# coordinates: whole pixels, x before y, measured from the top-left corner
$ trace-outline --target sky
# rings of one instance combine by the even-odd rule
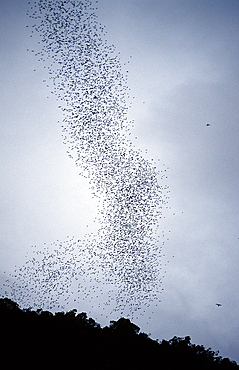
[[[131,100],[132,104],[128,114],[135,122],[132,132],[137,147],[146,151],[145,158],[159,160],[167,169],[167,183],[170,189],[170,200],[160,226],[166,233],[166,241],[163,249],[167,262],[160,303],[157,307],[150,322],[145,316],[134,321],[143,331],[160,340],[189,335],[194,343],[220,351],[220,355],[238,361],[239,325],[238,311],[239,303],[238,285],[239,241],[239,201],[238,98],[239,2],[235,0],[188,1],[178,0],[167,1],[133,0],[99,0],[97,13],[100,23],[106,27],[108,43],[115,45],[122,62],[127,64]],[[33,244],[39,246],[72,236],[80,237],[97,226],[93,222],[97,209],[97,202],[91,195],[86,179],[79,176],[77,167],[67,155],[62,141],[60,123],[62,115],[54,96],[42,81],[47,77],[44,67],[28,49],[34,48],[36,40],[26,26],[30,22],[26,14],[28,1],[0,0],[0,13],[1,127],[0,143],[1,147],[1,202],[0,215],[1,281],[25,261],[25,256]]]

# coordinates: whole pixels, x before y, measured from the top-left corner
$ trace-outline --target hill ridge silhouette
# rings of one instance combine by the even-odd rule
[[[116,321],[110,321],[110,325],[102,328],[94,319],[88,318],[85,312],[77,313],[76,309],[66,312],[59,312],[53,313],[39,309],[34,312],[31,308],[25,309],[20,309],[17,303],[8,298],[1,298],[0,303],[0,317],[2,346],[1,346],[6,368],[43,369],[67,369],[100,370],[140,369],[145,370],[158,369],[163,370],[186,369],[201,369],[205,370],[224,369],[235,369],[239,368],[236,362],[220,356],[218,351],[214,352],[211,348],[205,349],[203,345],[192,344],[190,336],[182,337],[175,336],[171,339],[158,341],[152,339],[145,333],[140,332],[140,328],[128,319],[120,318]]]

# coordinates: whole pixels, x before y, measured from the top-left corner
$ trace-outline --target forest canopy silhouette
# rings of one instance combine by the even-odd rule
[[[87,317],[87,313],[83,312],[79,313],[74,309],[68,312],[59,312],[53,313],[39,309],[34,311],[30,308],[21,310],[17,303],[7,298],[1,298],[0,303],[0,319],[1,323],[2,351],[8,368],[41,369],[87,369],[104,370],[109,369],[113,370],[120,369],[196,369],[212,370],[217,369],[234,369],[239,368],[236,362],[222,357],[210,348],[206,349],[203,345],[192,344],[190,336],[182,337],[174,337],[168,341],[163,339],[159,342],[150,338],[146,333],[141,333],[139,327],[132,323],[129,319],[121,318],[116,321],[110,321],[110,325],[102,328],[94,319]]]

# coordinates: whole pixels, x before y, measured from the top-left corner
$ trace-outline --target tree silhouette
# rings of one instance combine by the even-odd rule
[[[83,312],[78,314],[75,309],[68,312],[58,312],[54,314],[48,311],[25,309],[21,310],[17,304],[8,298],[0,299],[0,314],[2,359],[8,368],[41,369],[55,369],[112,370],[131,369],[149,370],[153,369],[164,370],[184,369],[223,370],[239,368],[236,362],[223,358],[210,349],[205,349],[203,345],[192,344],[189,336],[182,338],[175,336],[168,341],[164,340],[158,342],[149,338],[147,334],[140,332],[140,328],[134,324],[128,319],[122,318],[116,321],[111,321],[109,326],[103,328],[91,318],[87,318],[87,314]]]

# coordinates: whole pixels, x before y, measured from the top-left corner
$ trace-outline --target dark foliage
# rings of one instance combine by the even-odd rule
[[[115,370],[142,369],[146,370],[155,369],[161,370],[188,369],[193,370],[201,369],[205,370],[230,369],[235,369],[239,367],[236,363],[226,358],[222,359],[218,354],[210,349],[205,349],[203,345],[192,345],[189,336],[184,338],[174,337],[169,341],[163,340],[159,343],[151,339],[144,333],[139,333],[140,329],[128,319],[121,318],[117,321],[111,321],[109,327],[102,328],[84,312],[77,314],[76,309],[66,313],[60,312],[53,314],[47,311],[26,309],[21,310],[16,303],[7,298],[0,299],[0,313],[2,362],[7,369],[50,369]]]

